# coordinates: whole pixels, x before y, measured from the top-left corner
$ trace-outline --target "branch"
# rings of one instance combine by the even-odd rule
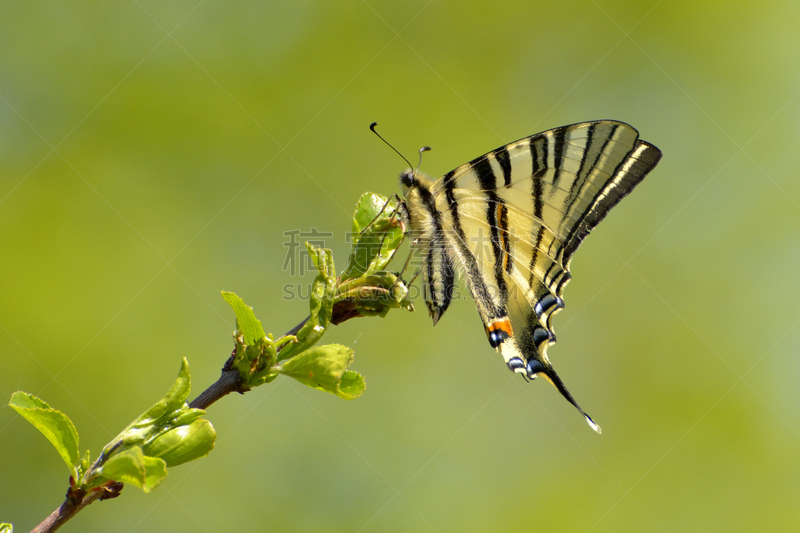
[[[235,356],[233,352],[223,366],[220,378],[203,392],[188,405],[192,408],[206,409],[215,402],[228,394],[235,392],[243,394],[251,389],[244,388],[240,374],[232,365]],[[337,325],[347,320],[361,316],[353,303],[348,301],[342,301],[334,304],[331,323]],[[295,335],[301,329],[308,319],[308,317],[284,334],[283,337]]]
[[[30,532],[37,533],[54,532],[59,528],[77,513],[100,497],[98,493],[91,492],[83,499],[79,503],[75,504],[68,497],[61,506]]]
[[[233,293],[223,293],[223,297],[231,304],[237,317],[236,347],[222,367],[220,378],[186,406],[181,386],[187,395],[189,384],[188,364],[184,358],[181,374],[166,397],[135,421],[134,426],[155,409],[155,416],[178,395],[182,413],[197,417],[198,413],[187,412],[193,409],[206,409],[231,392],[246,393],[253,387],[269,382],[281,373],[312,387],[327,391],[347,399],[357,398],[364,390],[364,378],[354,371],[348,371],[348,381],[341,387],[342,373],[331,369],[347,367],[352,360],[352,350],[337,344],[311,348],[320,338],[329,324],[337,325],[350,319],[362,316],[384,316],[392,308],[414,309],[408,298],[408,288],[398,275],[385,270],[405,236],[405,226],[397,216],[397,206],[385,198],[368,193],[361,197],[354,213],[353,227],[360,231],[354,243],[348,266],[340,276],[336,278],[331,251],[306,243],[312,259],[319,270],[310,304],[311,315],[274,342],[272,336],[266,337],[260,322],[254,315],[251,308]],[[36,533],[54,532],[80,511],[95,501],[118,497],[124,484],[109,478],[100,486],[85,483],[86,477],[102,466],[115,449],[124,444],[123,437],[104,451],[91,467],[73,466],[78,482],[70,476],[70,487],[62,505],[31,532]],[[50,408],[42,401],[34,398],[33,409]],[[202,457],[210,451],[210,446],[204,454],[179,461],[175,464]],[[281,360],[276,355],[288,347],[292,347]],[[129,429],[141,432],[142,428],[129,426],[122,435]],[[163,466],[172,466],[164,455]],[[297,338],[303,327],[310,324],[304,333]],[[211,447],[215,435],[211,426]],[[156,484],[167,474],[163,471]]]
[[[111,482],[87,493],[72,486],[67,492],[66,498],[63,504],[30,532],[33,533],[44,533],[53,532],[57,530],[81,510],[97,500],[101,500],[111,499],[119,496],[124,484],[118,482]],[[71,486],[74,480],[70,478]]]
[[[82,494],[70,488],[62,505],[30,532],[33,533],[45,533],[54,532],[81,510],[97,500],[104,500],[118,496],[122,488],[122,483],[118,483],[118,488],[114,487]],[[192,408],[206,409],[218,400],[234,391],[243,394],[250,389],[244,387],[239,371],[231,367],[234,357],[232,353],[223,366],[220,378],[205,390],[188,405]],[[352,318],[362,316],[351,302],[343,301],[334,305],[331,323],[337,325]],[[309,319],[306,318],[293,328],[284,334],[284,336],[295,335]]]

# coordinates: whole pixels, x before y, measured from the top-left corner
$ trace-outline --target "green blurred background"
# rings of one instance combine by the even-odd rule
[[[84,448],[94,452],[167,390],[186,355],[197,393],[215,380],[232,346],[233,314],[218,293],[232,289],[254,308],[267,330],[280,335],[306,315],[307,301],[283,299],[285,286],[309,281],[285,270],[287,230],[328,232],[339,268],[344,267],[351,210],[362,192],[395,193],[404,163],[367,130],[370,122],[412,159],[420,145],[432,145],[422,169],[435,176],[498,146],[540,130],[584,120],[611,118],[629,122],[665,153],[659,167],[600,226],[577,253],[551,359],[578,400],[605,430],[601,437],[543,380],[528,384],[508,371],[488,345],[472,303],[458,302],[434,329],[420,301],[414,314],[394,311],[385,319],[358,319],[334,328],[325,339],[355,348],[355,369],[367,376],[367,394],[350,403],[283,378],[243,396],[229,396],[208,411],[220,438],[210,458],[174,469],[161,487],[149,496],[129,486],[118,500],[94,504],[62,531],[633,531],[797,531],[800,527],[800,390],[798,268],[800,261],[800,69],[800,5],[796,2],[519,1],[164,2],[137,0],[129,2],[0,2],[0,392],[4,403],[18,388],[36,394],[73,418]],[[0,409],[0,517],[25,532],[57,507],[66,491],[66,468],[48,442],[7,406]]]

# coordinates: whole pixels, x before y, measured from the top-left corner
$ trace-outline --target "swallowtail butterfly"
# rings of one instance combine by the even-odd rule
[[[564,306],[563,291],[570,279],[569,264],[580,243],[620,200],[629,193],[657,165],[662,153],[654,146],[639,139],[638,132],[630,125],[616,121],[602,120],[564,126],[527,137],[497,149],[456,168],[437,181],[409,169],[399,177],[406,197],[400,211],[414,238],[414,245],[422,258],[423,287],[428,310],[436,324],[451,303],[456,273],[462,271],[484,326],[490,345],[501,353],[509,369],[530,379],[543,375],[581,413],[592,428],[600,434],[601,429],[577,404],[548,359],[547,348],[557,340],[551,324],[553,316]]]

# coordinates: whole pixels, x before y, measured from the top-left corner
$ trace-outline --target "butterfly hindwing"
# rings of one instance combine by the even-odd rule
[[[491,346],[500,352],[509,368],[531,379],[541,375],[551,382],[584,416],[593,429],[600,431],[599,427],[577,404],[553,368],[547,356],[547,347],[556,341],[551,322],[552,318],[565,304],[555,290],[561,275],[569,275],[558,267],[558,263],[541,250],[537,254],[533,244],[527,237],[528,231],[521,231],[523,238],[514,239],[510,231],[506,241],[502,226],[492,228],[485,217],[478,216],[484,210],[496,209],[502,203],[477,196],[474,192],[461,191],[462,200],[459,215],[470,222],[463,225],[463,238],[471,245],[471,260],[475,262],[479,276],[466,276],[466,282],[477,303],[477,308]],[[543,227],[531,217],[514,227],[520,229]],[[497,243],[485,235],[499,235]],[[512,244],[508,250],[503,245],[504,241]],[[491,295],[487,302],[480,294]],[[509,269],[505,269],[506,261],[513,266]],[[555,277],[546,277],[556,271]],[[551,281],[549,287],[545,280]]]

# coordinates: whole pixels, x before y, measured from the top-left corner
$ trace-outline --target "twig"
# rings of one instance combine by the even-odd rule
[[[103,500],[113,498],[119,495],[123,485],[122,483],[110,483],[88,493],[70,488],[62,505],[30,532],[33,533],[47,533],[54,532],[81,510],[97,500]],[[232,367],[235,354],[232,353],[223,366],[220,378],[203,392],[188,405],[193,408],[206,409],[221,398],[233,392],[243,394],[250,389],[244,387],[240,373]],[[361,315],[357,312],[351,302],[343,301],[335,304],[332,311],[331,324],[338,324]],[[301,329],[309,317],[287,332],[284,336],[294,335]]]
[[[37,533],[54,532],[70,519],[78,512],[96,500],[100,498],[100,493],[90,492],[80,501],[76,504],[72,502],[70,498],[65,499],[61,506],[30,532]]]
[[[71,486],[67,493],[66,498],[62,505],[30,532],[33,533],[46,533],[56,531],[76,514],[84,508],[97,500],[103,500],[115,498],[120,495],[124,483],[111,481],[87,493],[84,491],[73,487],[74,480],[70,478]]]

